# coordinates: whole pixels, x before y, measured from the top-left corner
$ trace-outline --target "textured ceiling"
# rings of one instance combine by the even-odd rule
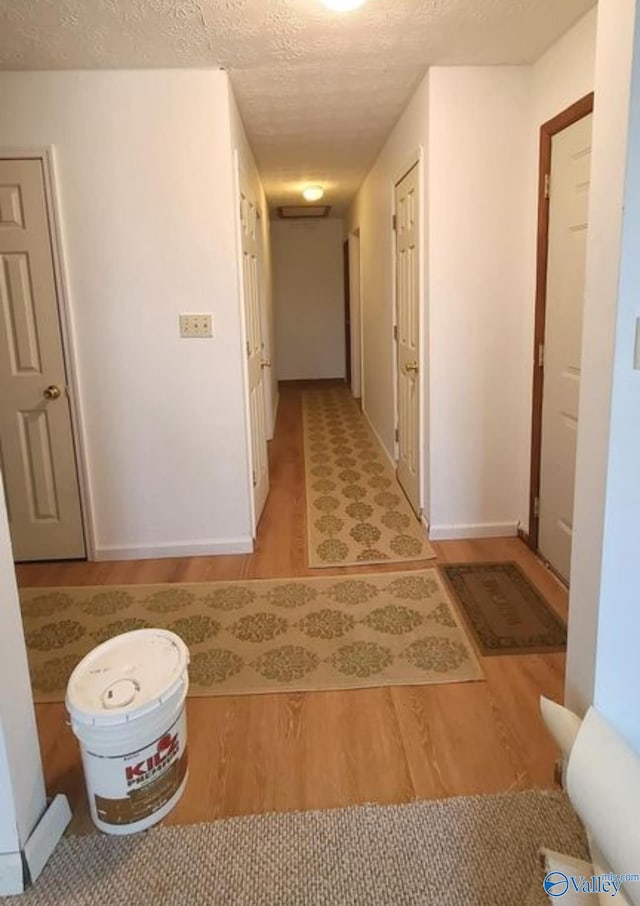
[[[526,63],[535,60],[597,0],[370,0],[360,9],[343,15],[329,10],[317,0],[0,0],[0,69],[39,69],[222,66],[228,70],[272,205],[298,200],[298,187],[307,180],[327,186],[326,201],[339,209],[354,193],[368,167],[428,65]]]

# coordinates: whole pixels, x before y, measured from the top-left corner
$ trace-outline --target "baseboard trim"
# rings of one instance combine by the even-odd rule
[[[387,449],[378,432],[371,420],[365,408],[362,408],[362,413],[369,427],[373,433],[386,456],[389,463],[395,474],[395,472],[397,465],[395,461]]]
[[[94,561],[103,561],[197,557],[254,553],[254,541],[249,535],[238,538],[201,541],[203,542],[171,543],[152,546],[96,547]]]
[[[429,537],[431,541],[459,540],[479,538],[512,537],[518,537],[518,522],[505,523],[464,524],[454,525],[432,525],[429,531]]]
[[[66,795],[58,794],[51,801],[27,841],[22,852],[0,853],[0,897],[12,896],[24,893],[28,884],[33,885],[41,873],[69,824],[72,816]]]

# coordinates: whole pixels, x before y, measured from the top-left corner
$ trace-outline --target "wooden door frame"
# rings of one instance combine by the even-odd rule
[[[395,203],[396,187],[413,168],[417,166],[418,184],[418,199],[417,212],[419,224],[418,273],[418,316],[419,356],[418,390],[419,396],[418,419],[418,475],[419,509],[417,516],[428,533],[429,527],[426,515],[427,497],[425,490],[425,475],[428,465],[425,461],[426,437],[424,406],[428,390],[426,367],[426,343],[425,280],[425,214],[424,205],[425,155],[423,146],[419,145],[405,160],[402,166],[397,169],[391,182],[390,191],[392,220],[389,225],[392,283],[392,327],[391,331],[394,432],[398,425],[399,410],[398,401],[398,345],[396,337],[397,318],[397,298],[396,235],[395,226],[397,215]],[[393,453],[393,464],[396,471],[399,452],[399,446],[394,436]]]
[[[557,134],[592,113],[594,108],[594,93],[591,92],[543,124],[540,130],[539,157],[537,248],[536,269],[535,319],[534,326],[531,455],[528,543],[534,551],[538,551],[539,537],[539,515],[538,511],[541,482],[542,434],[542,418],[544,371],[540,350],[544,348],[546,320],[549,224],[550,200],[548,196],[548,182],[551,170],[552,138]]]
[[[55,150],[53,146],[37,147],[0,147],[0,160],[38,160],[42,165],[45,199],[61,338],[61,342],[65,369],[73,446],[80,501],[80,506],[86,557],[89,561],[97,561],[93,513],[87,465],[87,445],[80,399],[80,389],[77,363],[76,342],[73,332],[65,252],[60,211]]]

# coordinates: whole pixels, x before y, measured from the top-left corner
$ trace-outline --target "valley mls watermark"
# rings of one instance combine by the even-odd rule
[[[569,876],[560,871],[552,871],[546,875],[543,882],[544,890],[549,896],[559,898],[571,891],[578,893],[585,893],[610,894],[613,898],[617,895],[623,883],[640,881],[640,874],[626,874],[618,875],[614,873],[606,873],[588,877],[582,876]]]

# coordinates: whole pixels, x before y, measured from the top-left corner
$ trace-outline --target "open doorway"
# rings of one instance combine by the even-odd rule
[[[529,543],[565,582],[569,583],[573,522],[574,491],[581,365],[581,348],[590,174],[593,94],[589,94],[541,126],[540,154],[536,311],[535,320],[530,518]]]

